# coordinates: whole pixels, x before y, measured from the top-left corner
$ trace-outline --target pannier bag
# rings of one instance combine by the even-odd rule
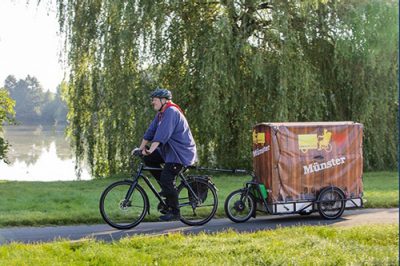
[[[203,202],[207,199],[208,189],[207,184],[209,181],[211,177],[209,176],[189,176],[189,180],[192,180],[192,182],[190,182],[190,185],[193,190],[196,194],[199,199]],[[189,190],[188,192],[189,200],[191,201],[195,200],[195,198]]]

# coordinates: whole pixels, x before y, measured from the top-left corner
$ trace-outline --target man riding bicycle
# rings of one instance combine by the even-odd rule
[[[180,216],[178,197],[175,185],[175,178],[183,166],[189,166],[194,164],[197,160],[197,156],[196,145],[183,112],[179,106],[172,102],[172,93],[168,90],[158,88],[152,92],[150,97],[154,109],[157,113],[144,135],[143,139],[139,148],[144,156],[144,160],[146,165],[159,168],[162,163],[164,163],[164,167],[162,171],[151,171],[152,174],[160,184],[162,190],[160,195],[165,196],[168,209],[165,214],[159,217],[162,221],[178,220]],[[151,142],[150,149],[146,145]]]

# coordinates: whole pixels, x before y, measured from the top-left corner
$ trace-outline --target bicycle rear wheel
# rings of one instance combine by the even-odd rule
[[[197,201],[193,194],[186,185],[182,183],[178,188],[178,193],[180,212],[181,217],[180,220],[184,223],[191,226],[198,225],[202,225],[210,221],[215,214],[217,210],[218,206],[218,200],[217,193],[215,189],[208,181],[199,179],[197,179],[188,181],[189,185],[196,194],[199,201]],[[206,191],[202,188],[207,188]]]
[[[148,211],[149,205],[147,195],[141,186],[136,185],[130,197],[126,199],[127,192],[134,182],[125,180],[116,182],[107,187],[101,195],[99,204],[100,212],[105,222],[111,226],[118,229],[129,229],[134,227],[142,221]]]

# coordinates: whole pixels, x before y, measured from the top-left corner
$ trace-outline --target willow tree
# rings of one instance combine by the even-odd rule
[[[90,1],[58,0],[58,15],[61,29],[65,37],[65,51],[70,72],[69,81],[63,90],[69,105],[69,134],[73,141],[78,161],[86,156],[95,176],[109,175],[125,168],[130,149],[138,144],[153,114],[149,102],[148,93],[158,85],[172,90],[176,101],[184,108],[198,145],[201,164],[240,167],[250,167],[251,128],[256,122],[277,121],[355,120],[365,124],[367,134],[366,147],[367,167],[393,168],[397,127],[391,126],[385,135],[394,143],[388,150],[382,147],[374,129],[376,124],[395,123],[396,115],[392,113],[396,107],[394,101],[397,85],[397,61],[391,59],[397,48],[396,18],[397,14],[396,2],[356,1],[274,1],[268,2],[252,0],[188,1],[154,1],[94,0]],[[380,58],[390,58],[389,61],[374,61]],[[367,83],[370,79],[376,79],[375,84]],[[380,114],[375,113],[374,108],[380,108]],[[374,55],[369,54],[372,48]]]
[[[342,23],[340,29],[344,37],[336,42],[334,60],[337,90],[331,92],[336,111],[332,113],[332,119],[352,119],[364,123],[364,162],[367,169],[393,169],[397,168],[398,121],[397,117],[398,109],[398,36],[398,3],[394,1],[377,2],[373,1],[353,1],[346,5],[341,6],[338,10]]]

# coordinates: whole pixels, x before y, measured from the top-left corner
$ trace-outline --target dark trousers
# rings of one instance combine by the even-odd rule
[[[158,150],[155,150],[152,154],[143,157],[146,165],[152,167],[161,167],[161,163],[165,163],[164,168],[162,171],[150,171],[157,181],[166,197],[166,202],[169,208],[171,208],[172,213],[177,214],[179,213],[179,209],[178,194],[176,189],[175,182],[176,177],[182,168],[183,166],[177,163],[166,163],[164,161],[160,154]]]

